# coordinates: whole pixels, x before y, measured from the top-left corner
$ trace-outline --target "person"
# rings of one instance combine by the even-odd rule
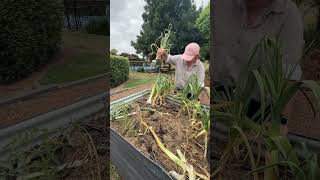
[[[196,74],[200,83],[201,87],[204,87],[205,71],[204,65],[203,64],[200,60],[200,46],[196,43],[189,43],[185,48],[185,50],[183,54],[175,55],[171,55],[167,53],[165,49],[159,48],[157,51],[157,55],[156,59],[160,59],[166,63],[173,64],[176,66],[175,71],[176,88],[178,91],[183,89],[188,82],[189,78],[192,74]]]
[[[283,69],[289,72],[292,68],[293,72],[291,76],[287,75],[288,80],[300,80],[302,73],[300,62],[303,52],[304,43],[303,34],[304,29],[302,16],[296,5],[290,0],[218,0],[214,2],[214,8],[215,18],[211,20],[215,27],[214,31],[215,37],[214,43],[215,59],[213,66],[212,76],[214,79],[214,86],[218,87],[222,85],[233,87],[233,82],[237,82],[242,69],[247,65],[251,51],[256,44],[265,36],[272,38],[278,38],[281,44],[283,52]],[[248,116],[251,117],[260,107],[259,99],[254,99],[249,108]],[[285,126],[287,122],[284,118],[282,122]]]

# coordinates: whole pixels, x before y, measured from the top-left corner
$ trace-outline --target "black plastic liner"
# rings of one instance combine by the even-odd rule
[[[147,157],[145,156],[138,150],[126,141],[125,139],[112,129],[110,127],[110,146],[111,162],[116,168],[121,177],[126,180],[172,180],[172,178],[168,175],[164,169]]]

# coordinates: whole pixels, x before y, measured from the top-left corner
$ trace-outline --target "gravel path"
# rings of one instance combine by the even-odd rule
[[[61,88],[56,90],[45,93],[39,94],[25,100],[23,100],[10,104],[5,104],[0,106],[0,128],[17,123],[30,118],[62,107],[73,103],[81,99],[96,95],[103,92],[107,89],[106,81],[105,76],[101,78],[97,79],[84,83],[65,88]]]

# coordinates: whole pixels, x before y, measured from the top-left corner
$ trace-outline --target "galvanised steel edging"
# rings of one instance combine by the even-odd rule
[[[82,120],[85,118],[102,111],[106,109],[106,99],[108,92],[104,92],[102,93],[85,99],[64,107],[32,118],[16,124],[0,129],[0,159],[6,159],[10,150],[6,148],[7,145],[12,139],[16,135],[20,133],[27,132],[35,128],[38,129],[45,129],[52,130],[60,128],[63,128],[67,126],[72,122]],[[20,148],[25,149],[34,145],[41,142],[41,137],[36,137],[33,141],[26,145],[21,146]]]
[[[120,135],[114,130],[110,128],[110,155],[111,153],[110,159],[112,163],[116,168],[118,172],[123,179],[130,180],[138,180],[136,179],[143,180],[172,180],[172,179],[163,168],[147,157],[129,143]]]

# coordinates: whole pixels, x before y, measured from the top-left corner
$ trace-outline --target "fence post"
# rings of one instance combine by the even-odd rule
[[[76,4],[76,0],[73,0],[74,12],[74,18],[76,29],[77,31],[78,29],[77,17]]]
[[[65,16],[67,19],[67,28],[70,30],[71,29],[69,15],[69,3],[68,5],[67,0],[64,0],[65,10]]]

